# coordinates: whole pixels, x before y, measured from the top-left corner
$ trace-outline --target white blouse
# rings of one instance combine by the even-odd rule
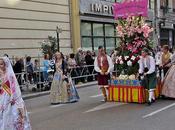
[[[147,74],[151,74],[151,73],[155,72],[155,68],[156,64],[155,65],[155,60],[152,56],[149,56],[146,58],[141,57],[140,61],[139,59],[139,73],[143,73],[145,68],[146,67],[150,67],[147,69],[149,69],[147,73]],[[149,65],[147,65],[147,58],[149,58]]]

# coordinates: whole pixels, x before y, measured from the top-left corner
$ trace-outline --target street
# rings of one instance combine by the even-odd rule
[[[129,103],[131,104],[123,103],[109,102],[105,103],[101,101],[103,98],[97,86],[92,86],[79,89],[78,90],[80,97],[80,101],[76,103],[56,105],[54,106],[50,105],[49,100],[49,96],[43,96],[26,100],[25,100],[27,108],[29,114],[32,127],[33,130],[175,130],[175,126],[174,122],[175,118],[175,100],[159,100],[154,104],[150,106],[143,104]]]

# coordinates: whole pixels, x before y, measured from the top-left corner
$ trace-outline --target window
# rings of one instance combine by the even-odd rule
[[[173,12],[175,12],[175,0],[173,0]]]
[[[149,9],[154,9],[154,4],[155,0],[149,0]]]
[[[108,54],[110,54],[111,50],[113,50],[116,46],[116,44],[118,40],[115,31],[116,33],[114,24],[101,23],[89,22],[82,22],[81,25],[81,36],[82,48],[86,50],[92,50],[96,52],[97,52],[98,48],[100,45],[104,46]]]
[[[83,28],[82,35],[90,36],[91,34],[91,24],[89,23],[82,23],[81,26],[82,30]]]
[[[96,36],[104,36],[104,35],[103,32],[104,34],[103,29],[103,24],[93,24],[93,35]]]

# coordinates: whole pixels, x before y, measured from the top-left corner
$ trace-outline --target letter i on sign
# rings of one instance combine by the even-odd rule
[[[91,10],[93,13],[94,11],[94,4],[90,4]]]

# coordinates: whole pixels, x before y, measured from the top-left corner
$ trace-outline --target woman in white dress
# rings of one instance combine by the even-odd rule
[[[19,85],[16,78],[10,62],[8,58],[7,57],[3,57],[1,58],[0,59],[0,130],[31,130],[31,128],[28,116],[24,102],[22,98]]]

